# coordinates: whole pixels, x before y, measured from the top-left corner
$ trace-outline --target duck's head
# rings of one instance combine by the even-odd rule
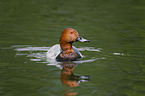
[[[83,42],[89,42],[89,40],[82,38],[76,30],[72,28],[67,28],[65,29],[64,29],[61,35],[60,39],[60,43],[72,43],[76,41]]]

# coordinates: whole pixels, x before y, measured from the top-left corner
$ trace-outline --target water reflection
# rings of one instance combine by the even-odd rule
[[[73,71],[77,65],[70,62],[63,62],[62,67],[63,65],[62,71],[61,69],[61,74],[60,79],[63,85],[65,85],[69,87],[75,87],[80,86],[78,85],[82,82],[88,82],[89,80],[89,76],[82,76],[74,74]],[[64,95],[67,96],[74,96],[78,94],[77,92],[73,92],[72,93],[73,89],[68,89],[64,91]]]

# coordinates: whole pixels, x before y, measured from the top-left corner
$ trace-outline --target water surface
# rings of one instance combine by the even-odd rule
[[[74,96],[144,96],[145,92],[145,55],[145,1],[141,0],[140,1],[134,0],[111,0],[107,1],[103,0],[84,0],[83,2],[80,0],[67,1],[63,0],[31,0],[27,1],[23,0],[1,0],[0,3],[1,8],[0,9],[1,14],[0,17],[0,95],[3,96],[62,96],[69,96],[70,94]],[[84,57],[82,60],[75,62],[58,62],[47,60],[46,55],[47,50],[52,46],[59,43],[59,38],[62,30],[70,27],[76,29],[82,37],[90,40],[92,42],[86,43],[75,43],[74,46],[82,53]]]

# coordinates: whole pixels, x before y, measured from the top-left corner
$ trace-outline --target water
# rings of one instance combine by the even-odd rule
[[[143,0],[138,1],[134,0],[111,0],[107,1],[103,0],[84,0],[83,2],[80,0],[67,1],[61,0],[31,0],[27,1],[23,0],[1,0],[0,3],[1,8],[0,9],[1,14],[0,17],[0,83],[0,95],[3,96],[62,96],[68,96],[71,94],[75,96],[144,96],[145,92],[145,59],[145,11],[145,1]],[[47,60],[45,54],[50,47],[59,43],[59,38],[62,30],[70,27],[76,29],[81,36],[91,41],[88,43],[75,43],[74,46],[77,47],[84,57],[82,60],[75,62],[58,62]]]

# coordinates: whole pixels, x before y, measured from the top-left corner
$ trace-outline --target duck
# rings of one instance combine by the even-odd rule
[[[75,42],[89,42],[91,41],[83,38],[82,38],[76,30],[72,28],[67,28],[63,30],[61,34],[61,36],[59,42],[61,44],[58,44],[49,49],[47,53],[47,57],[53,57],[51,56],[50,56],[50,52],[51,54],[53,50],[53,53],[55,53],[55,57],[56,61],[74,61],[79,60],[84,57],[82,55],[74,46],[71,45]],[[55,51],[54,50],[55,48]]]

